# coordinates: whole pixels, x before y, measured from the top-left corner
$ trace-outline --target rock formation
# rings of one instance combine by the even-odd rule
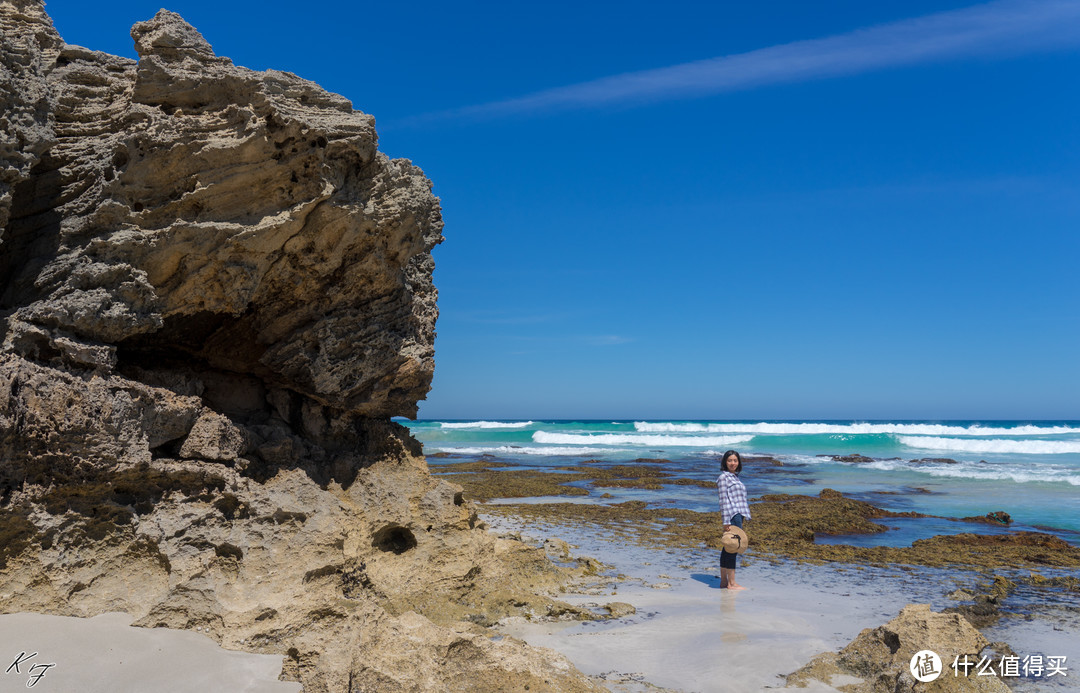
[[[1010,690],[996,674],[980,675],[973,667],[968,675],[955,675],[951,665],[958,656],[973,664],[978,663],[980,654],[989,643],[961,614],[932,612],[927,604],[910,604],[903,609],[898,616],[884,625],[873,629],[865,629],[850,643],[837,653],[829,652],[817,655],[810,663],[787,677],[787,685],[803,687],[814,681],[825,682],[846,693],[906,693],[914,691],[1006,693]],[[913,656],[924,650],[932,650],[941,659],[942,669],[939,677],[932,681],[918,682],[908,669]]]
[[[201,629],[228,647],[288,655],[284,674],[312,691],[479,690],[591,690],[594,686],[557,654],[489,637],[482,627],[505,615],[574,613],[568,605],[538,595],[571,577],[574,570],[555,567],[537,550],[487,534],[458,487],[430,477],[419,446],[391,416],[413,416],[432,379],[436,301],[430,250],[442,240],[439,202],[419,168],[377,152],[374,120],[341,97],[289,73],[248,71],[215,54],[199,32],[166,10],[132,28],[138,62],[63,43],[38,0],[0,0],[0,101],[0,603],[3,609],[83,616],[118,610],[136,615],[138,625]]]

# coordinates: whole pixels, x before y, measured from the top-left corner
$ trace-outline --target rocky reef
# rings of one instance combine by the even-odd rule
[[[813,682],[822,682],[846,693],[896,693],[902,691],[972,691],[1006,693],[1010,690],[994,670],[980,674],[974,670],[952,670],[952,663],[960,658],[966,662],[979,662],[981,653],[990,643],[960,615],[932,612],[927,604],[911,604],[904,608],[897,617],[882,626],[864,629],[854,640],[837,653],[828,652],[820,654],[804,667],[786,677],[789,686],[806,687]],[[908,671],[913,657],[922,650],[931,650],[942,660],[938,678],[925,683],[918,683]]]
[[[540,550],[489,535],[457,485],[430,477],[419,445],[390,417],[414,415],[432,380],[436,296],[430,250],[443,239],[439,202],[419,168],[378,152],[374,121],[344,98],[287,72],[253,72],[218,56],[193,26],[166,10],[132,28],[138,61],[64,44],[38,0],[0,0],[0,101],[0,600],[3,610],[88,616],[108,611],[128,611],[140,624],[205,631],[227,647],[287,656],[283,675],[308,691],[505,690],[593,690],[594,685],[555,653],[488,636],[482,627],[505,615],[575,615],[572,607],[542,595],[593,566],[554,566]]]
[[[1080,565],[1080,549],[1056,535],[1042,532],[1020,531],[991,535],[960,532],[915,540],[910,547],[862,546],[816,542],[816,536],[871,534],[887,531],[880,522],[893,518],[935,518],[920,513],[891,511],[825,488],[816,496],[771,493],[752,500],[750,543],[753,555],[773,560],[791,560],[814,563],[833,562],[881,565],[966,566],[993,569],[1075,568]],[[483,513],[494,516],[512,516],[543,524],[599,527],[622,534],[626,540],[643,545],[690,549],[720,549],[720,513],[669,507],[640,500],[608,503],[603,489],[616,488],[655,490],[667,485],[714,488],[713,481],[679,477],[665,460],[638,459],[626,464],[607,464],[592,460],[542,471],[521,469],[493,458],[471,461],[440,460],[437,476],[461,485],[469,499],[581,496],[593,495],[597,503],[504,503],[483,505]],[[979,517],[934,519],[1002,525],[1012,522],[1006,513],[997,511]],[[770,458],[745,456],[747,464],[771,465],[777,462]]]

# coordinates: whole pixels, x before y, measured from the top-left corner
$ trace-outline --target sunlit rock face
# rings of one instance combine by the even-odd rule
[[[458,487],[430,476],[419,445],[391,416],[414,416],[432,381],[436,300],[430,251],[442,240],[439,202],[422,172],[406,160],[391,160],[377,150],[373,118],[317,85],[282,71],[253,72],[216,55],[196,29],[166,10],[132,28],[137,62],[63,43],[38,0],[0,0],[0,533],[0,608],[86,616],[109,611],[128,611],[139,625],[197,629],[234,648],[286,655],[284,677],[304,682],[305,690],[594,690],[562,657],[509,640],[494,642],[479,626],[513,613],[541,615],[571,608],[540,595],[568,578],[539,551],[488,535]]]
[[[436,305],[430,250],[442,240],[439,205],[424,174],[406,160],[391,160],[377,151],[373,117],[354,110],[347,100],[286,72],[252,72],[216,55],[200,34],[174,13],[162,12],[131,30],[140,58],[137,62],[62,44],[37,2],[6,4],[4,110],[7,114],[0,219],[4,220],[0,289],[6,318],[3,351],[40,362],[112,373],[138,368],[164,373],[176,362],[212,381],[220,373],[255,377],[265,388],[287,390],[312,403],[363,417],[412,416],[431,383]]]

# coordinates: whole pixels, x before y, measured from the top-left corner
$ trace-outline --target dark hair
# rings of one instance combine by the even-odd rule
[[[729,457],[734,456],[738,459],[738,466],[734,473],[739,474],[743,469],[743,463],[741,459],[741,455],[735,450],[728,450],[723,454],[721,462],[722,462],[722,471],[728,471],[727,461]]]

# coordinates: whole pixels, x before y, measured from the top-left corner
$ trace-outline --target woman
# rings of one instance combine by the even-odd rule
[[[738,475],[743,468],[740,454],[732,449],[722,455],[722,471],[717,480],[717,486],[722,520],[725,532],[729,531],[733,525],[742,528],[743,522],[751,517],[748,505],[746,490]],[[720,559],[721,569],[721,588],[739,590],[746,589],[735,581],[735,574],[737,554],[722,550]]]

